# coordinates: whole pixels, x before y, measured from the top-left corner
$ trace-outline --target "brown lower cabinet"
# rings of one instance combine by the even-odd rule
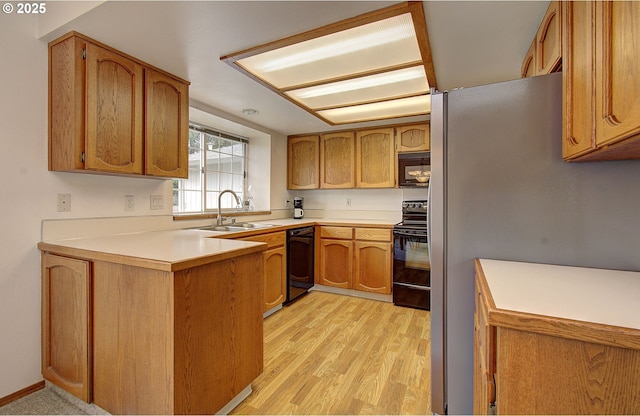
[[[287,293],[287,263],[286,240],[286,231],[271,233],[243,238],[241,240],[260,242],[267,243],[268,249],[263,252],[264,268],[264,312],[265,312],[285,302]]]
[[[91,326],[91,265],[89,261],[58,256],[45,253],[42,257],[42,367],[43,377],[58,386],[87,402],[92,400],[92,380],[91,351],[92,347]]]
[[[383,294],[390,294],[392,282],[392,229],[367,228],[332,226],[320,226],[320,232],[317,283],[324,285],[347,289],[352,289]]]
[[[476,274],[474,352],[474,414],[640,414],[640,352],[636,331],[625,328],[496,308],[480,263],[476,260]],[[601,333],[608,333],[603,339]]]
[[[161,270],[86,258],[71,258],[44,251],[42,255],[42,369],[44,378],[86,401],[94,403],[112,414],[214,414],[249,385],[263,370],[263,285],[255,285],[255,277],[263,273],[264,262],[263,253],[256,252],[175,271]]]

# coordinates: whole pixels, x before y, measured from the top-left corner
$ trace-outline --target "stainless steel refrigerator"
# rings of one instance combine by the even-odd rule
[[[431,121],[430,240],[431,250],[432,378],[432,412],[440,414],[471,414],[473,410],[473,361],[474,257],[631,270],[640,270],[640,221],[637,209],[640,205],[640,161],[581,163],[563,163],[561,153],[562,109],[562,73],[433,94]]]

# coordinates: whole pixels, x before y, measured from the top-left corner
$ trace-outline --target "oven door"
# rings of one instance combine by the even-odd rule
[[[430,264],[426,230],[416,233],[415,229],[410,231],[399,229],[394,229],[394,250],[393,273],[393,300],[396,305],[430,310]]]

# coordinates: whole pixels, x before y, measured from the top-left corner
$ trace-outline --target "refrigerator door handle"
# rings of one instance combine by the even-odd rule
[[[432,193],[430,183],[428,187],[427,206],[427,246],[429,259],[430,265],[431,263],[431,227],[431,197]]]

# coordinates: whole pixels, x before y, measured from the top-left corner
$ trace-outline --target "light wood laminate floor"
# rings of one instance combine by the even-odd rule
[[[430,414],[430,312],[399,307],[389,303],[313,291],[304,297],[264,320],[264,372],[254,381],[252,394],[234,410],[231,414],[393,414]]]

